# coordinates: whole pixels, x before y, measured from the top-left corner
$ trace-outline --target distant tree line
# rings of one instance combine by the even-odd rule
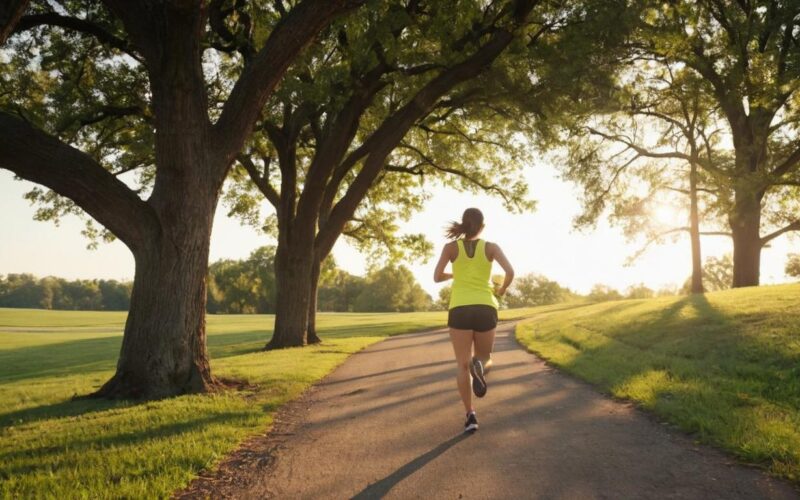
[[[409,269],[401,265],[391,265],[370,270],[365,277],[354,275],[337,267],[334,259],[328,258],[321,266],[318,305],[319,311],[344,312],[405,312],[430,310],[434,308],[433,300],[420,286]],[[276,285],[274,267],[276,248],[272,246],[264,246],[254,251],[246,260],[221,260],[213,263],[209,268],[208,291],[208,313],[274,313],[276,309]]]
[[[53,277],[37,278],[30,274],[10,274],[6,276],[0,276],[0,307],[72,310],[94,310],[125,311],[129,309],[132,283],[113,280],[69,280]]]
[[[317,309],[328,312],[408,312],[448,309],[451,286],[442,288],[436,301],[419,285],[410,270],[402,265],[389,265],[371,270],[364,276],[354,275],[336,266],[335,260],[329,257],[322,266]],[[0,307],[70,310],[129,310],[132,283],[113,280],[69,280],[53,277],[38,278],[30,274],[10,274],[0,278]],[[276,311],[276,285],[274,270],[275,246],[264,246],[253,251],[248,258],[240,260],[226,259],[216,261],[209,266],[207,312],[214,314],[270,314]],[[691,293],[691,278],[680,287],[664,287],[655,291],[643,284],[632,285],[623,292],[604,284],[595,284],[587,295],[581,295],[540,274],[531,273],[517,278],[500,302],[501,308],[517,308],[547,305],[584,298],[594,302],[630,299],[642,299]],[[706,258],[703,268],[703,280],[708,291],[730,289],[733,281],[733,262],[730,255]],[[785,270],[788,276],[800,277],[800,254],[789,254]]]
[[[328,259],[321,274],[319,294],[319,310],[333,312],[405,312],[433,310],[437,308],[429,294],[424,291],[406,266],[392,265],[372,270],[364,277],[351,274],[337,267],[333,259]],[[0,277],[0,307],[69,310],[115,310],[124,311],[129,309],[132,282],[120,282],[113,280],[69,280],[53,277],[38,278],[30,274],[10,274]],[[207,312],[214,314],[270,314],[276,311],[276,287],[273,268],[275,248],[268,246],[253,251],[249,257],[241,260],[225,259],[214,262],[209,266]]]

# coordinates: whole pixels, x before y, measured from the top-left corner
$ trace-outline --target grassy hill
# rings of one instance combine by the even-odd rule
[[[163,497],[187,483],[199,471],[214,464],[249,435],[262,432],[270,425],[275,410],[331,371],[349,355],[389,335],[445,325],[447,313],[366,314],[356,313],[320,314],[318,322],[324,344],[312,347],[268,352],[259,351],[270,337],[274,318],[268,315],[208,316],[208,340],[213,372],[219,376],[246,379],[255,386],[243,391],[207,396],[188,396],[147,403],[71,400],[71,396],[90,393],[112,375],[121,343],[126,313],[0,309],[0,498],[61,497]],[[526,314],[532,310],[503,311],[500,317],[508,319]]]
[[[800,482],[800,284],[723,291],[699,296],[632,300],[586,305],[560,311],[543,311],[520,324],[516,332],[520,342],[552,363],[600,387],[615,396],[632,400],[685,430],[695,434],[700,441],[712,443],[732,452],[745,461],[765,466],[774,474]]]

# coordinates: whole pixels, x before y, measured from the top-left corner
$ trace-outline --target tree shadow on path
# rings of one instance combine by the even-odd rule
[[[369,485],[359,493],[354,496],[352,500],[364,500],[384,497],[394,486],[420,469],[458,443],[471,435],[467,433],[461,433],[451,438],[402,466],[394,472],[382,479]]]

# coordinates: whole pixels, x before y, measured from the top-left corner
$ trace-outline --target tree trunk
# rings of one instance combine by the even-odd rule
[[[268,350],[305,345],[308,322],[309,300],[309,286],[313,264],[313,249],[310,238],[294,238],[292,234],[287,238],[280,238],[276,252],[276,312],[273,336],[264,349]],[[294,230],[299,229],[299,224],[295,224]]]
[[[316,328],[316,316],[318,304],[318,289],[321,264],[319,260],[315,256],[313,261],[311,273],[308,315],[307,340],[307,344],[314,344],[323,342],[319,336],[318,336]]]
[[[697,187],[697,164],[692,161],[690,173],[690,233],[692,260],[691,293],[703,293],[704,291],[702,280],[702,267],[700,237],[699,222]]]
[[[136,270],[129,311],[116,373],[94,396],[113,398],[138,398],[153,399],[183,394],[211,391],[217,384],[211,374],[206,346],[205,314],[206,296],[206,281],[210,236],[216,196],[186,190],[180,204],[170,205],[171,211],[161,212],[162,229],[156,240],[134,251]]]
[[[13,31],[29,4],[29,0],[6,0],[0,4],[0,45],[4,44]]]
[[[209,367],[205,328],[206,282],[211,231],[215,209],[226,169],[225,161],[211,147],[211,128],[207,113],[207,101],[202,69],[202,49],[199,36],[205,23],[204,11],[186,4],[166,3],[151,11],[157,23],[149,23],[142,19],[132,29],[139,37],[150,36],[141,48],[148,56],[155,129],[155,158],[158,169],[152,194],[147,202],[157,215],[158,228],[140,248],[132,248],[136,262],[136,273],[124,340],[115,376],[98,391],[99,396],[156,398],[212,390],[216,384]]]
[[[733,260],[734,266],[732,287],[759,286],[760,272],[760,256],[761,252],[760,225],[761,209],[760,196],[748,189],[738,189],[735,195],[735,201],[730,220],[733,242]]]

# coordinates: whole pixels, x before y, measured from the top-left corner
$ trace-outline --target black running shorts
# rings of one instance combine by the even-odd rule
[[[495,328],[498,320],[497,311],[494,307],[487,305],[467,305],[453,308],[449,310],[448,321],[448,326],[455,329],[472,330],[478,332],[482,332],[491,330]]]

